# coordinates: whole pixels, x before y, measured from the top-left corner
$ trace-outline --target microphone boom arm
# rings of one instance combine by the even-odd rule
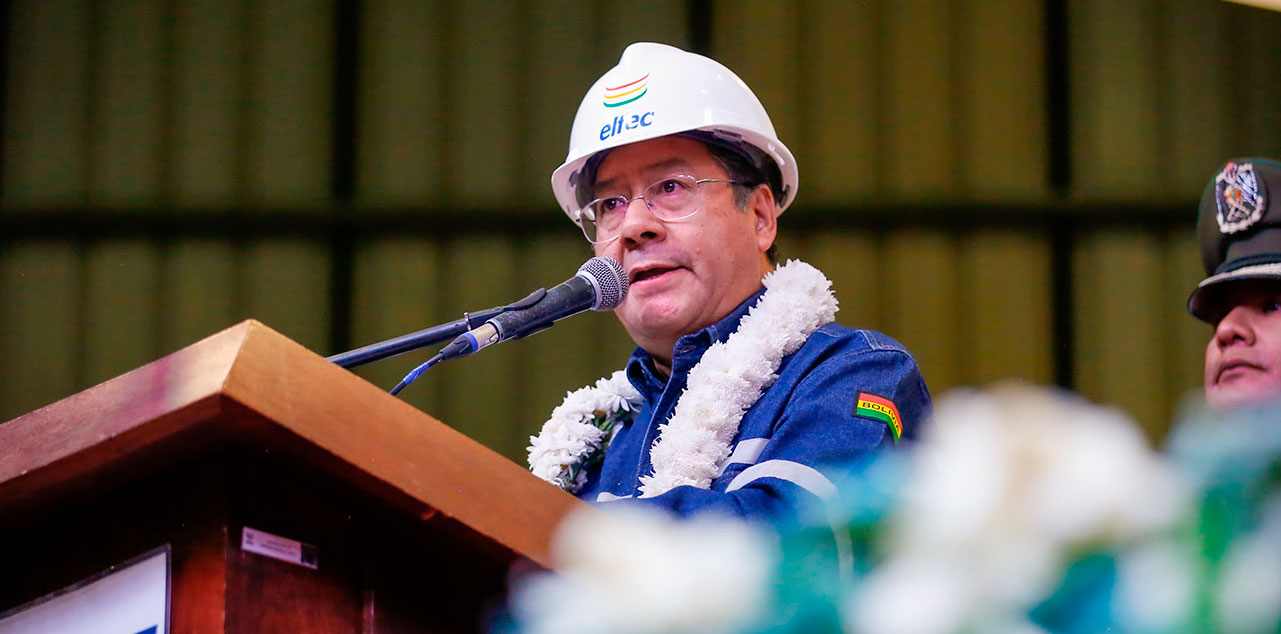
[[[358,348],[353,350],[327,357],[327,360],[348,369],[401,354],[444,341],[452,339],[502,313],[512,309],[509,305],[471,313],[465,312],[463,318],[454,321]],[[516,304],[525,302],[527,298]]]
[[[408,351],[453,337],[453,341],[433,357],[410,372],[390,393],[395,395],[431,367],[445,360],[469,355],[481,349],[502,341],[522,338],[553,327],[555,321],[586,310],[610,311],[615,309],[625,298],[629,286],[627,276],[622,266],[612,258],[598,256],[592,258],[581,266],[575,276],[551,289],[540,288],[516,302],[475,315],[466,313],[463,319],[334,356],[327,359],[346,368]]]

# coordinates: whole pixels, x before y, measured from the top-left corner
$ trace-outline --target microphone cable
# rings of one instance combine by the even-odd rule
[[[445,347],[438,353],[412,370],[393,388],[389,392],[392,396],[396,395],[407,386],[417,380],[424,372],[445,359],[452,358],[456,355],[466,350],[467,346],[462,342],[455,340]]]
[[[408,373],[397,385],[390,390],[391,395],[396,395],[407,386],[415,381],[427,370],[445,358],[444,351],[440,352],[427,361],[421,364]]]

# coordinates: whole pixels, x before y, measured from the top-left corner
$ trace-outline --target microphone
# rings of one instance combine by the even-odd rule
[[[389,392],[394,396],[417,379],[425,371],[441,361],[468,355],[499,342],[527,336],[551,327],[555,321],[586,310],[613,311],[625,298],[629,285],[625,271],[617,261],[608,257],[593,257],[581,266],[574,277],[549,290],[539,289],[516,303],[497,309],[501,312],[480,325],[458,336],[436,355],[410,372]]]
[[[540,289],[524,299],[507,307],[504,312],[488,320],[481,325],[460,335],[440,353],[441,361],[467,355],[494,344],[530,335],[552,326],[553,322],[589,309],[597,311],[612,311],[622,302],[627,293],[629,284],[625,271],[617,261],[608,257],[593,257],[581,266],[574,277],[548,290]]]

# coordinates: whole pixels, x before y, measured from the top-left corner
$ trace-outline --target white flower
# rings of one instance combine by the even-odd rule
[[[559,529],[552,551],[554,573],[519,581],[513,591],[513,608],[528,634],[645,633],[732,633],[768,613],[771,575],[778,557],[777,544],[749,525],[728,519],[705,517],[679,521],[658,512],[633,507],[605,512],[593,508],[571,516]]]
[[[632,411],[639,408],[641,404],[641,396],[627,379],[624,371],[620,370],[609,377],[599,379],[595,385],[598,409],[605,412],[626,411]]]
[[[553,418],[544,425],[543,433],[536,437],[531,437],[532,449],[548,453],[558,453],[562,452],[577,453],[590,449],[599,444],[603,431],[596,427],[586,423],[558,418]]]
[[[589,387],[585,387],[568,393],[562,403],[554,409],[550,417],[551,419],[559,418],[584,421],[592,419],[598,406],[595,390]]]
[[[1013,623],[1060,581],[1063,566],[1077,549],[1098,541],[1115,543],[1150,535],[1174,524],[1190,498],[1185,484],[1147,445],[1134,424],[1114,410],[1093,405],[1064,393],[1010,386],[983,393],[958,389],[938,401],[934,423],[927,429],[905,485],[902,503],[890,520],[887,570],[891,580],[905,576],[902,570],[916,571],[923,588],[912,599],[935,609],[910,616],[938,624],[940,632],[975,628],[977,622]],[[942,580],[962,579],[966,600],[930,595],[928,589],[946,587]],[[869,584],[867,592],[880,592],[886,580]],[[876,599],[854,599],[859,605]]]
[[[528,459],[531,471],[534,475],[567,491],[575,492],[585,484],[585,473],[580,469],[573,473],[575,467],[583,458],[601,447],[605,432],[593,425],[561,416],[554,416],[545,423],[539,435],[530,438],[529,455]]]
[[[531,437],[528,460],[532,472],[541,479],[572,493],[581,489],[586,484],[586,473],[582,466],[593,454],[604,451],[617,428],[607,430],[596,426],[596,417],[602,414],[613,424],[622,423],[639,405],[640,395],[628,384],[625,389],[621,384],[627,380],[621,371],[611,377],[597,382],[595,387],[589,386],[568,393],[560,405],[555,408],[537,436]]]
[[[838,306],[827,279],[814,267],[793,259],[765,277],[766,292],[741,320],[738,330],[725,342],[712,345],[690,372],[688,383],[669,421],[663,425],[650,450],[654,473],[641,478],[641,497],[653,497],[683,484],[707,489],[730,454],[729,446],[744,415],[773,383],[782,359],[801,347],[814,330],[833,320]],[[568,393],[529,448],[531,470],[542,478],[572,492],[582,487],[583,473],[578,467],[595,451],[604,451],[617,429],[588,438],[585,432],[574,431],[570,423],[593,423],[599,414],[617,426],[634,417],[643,400],[621,370],[590,386]],[[572,488],[566,486],[571,472],[577,476]]]
[[[815,268],[803,262],[792,260],[763,278],[767,291],[740,321],[738,328],[726,341],[712,344],[689,374],[686,391],[679,400],[670,420],[662,426],[650,452],[654,473],[641,478],[641,497],[654,497],[683,484],[707,489],[730,454],[729,444],[737,432],[743,416],[773,383],[783,358],[799,349],[815,330],[834,319],[837,303],[830,290],[830,282]]]
[[[942,559],[923,555],[899,557],[875,569],[852,598],[845,611],[849,631],[872,633],[946,634],[960,630],[976,597],[963,566]]]
[[[586,484],[586,476],[581,471],[575,475],[566,465],[547,464],[534,466],[531,471],[534,475],[555,486],[571,493],[577,492],[580,488]]]

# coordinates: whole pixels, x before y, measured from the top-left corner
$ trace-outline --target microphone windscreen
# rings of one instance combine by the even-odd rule
[[[614,259],[609,257],[593,257],[582,265],[578,271],[579,275],[584,275],[589,278],[596,290],[596,297],[591,309],[598,311],[613,311],[624,299],[628,291],[629,283],[625,272],[621,265]]]

